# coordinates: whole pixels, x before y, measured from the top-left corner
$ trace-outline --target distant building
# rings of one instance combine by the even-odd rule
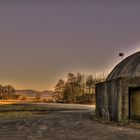
[[[119,122],[131,119],[132,120],[140,120],[140,52],[138,52],[123,60],[121,63],[116,66],[108,76],[105,82],[99,83],[96,86],[96,113],[97,117],[102,118],[106,120]]]

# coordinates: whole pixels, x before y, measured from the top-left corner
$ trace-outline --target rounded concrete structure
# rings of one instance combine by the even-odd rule
[[[108,74],[107,81],[110,80],[115,79],[119,77],[132,77],[130,78],[140,76],[140,52],[136,52],[136,53],[130,56],[125,59],[115,67],[109,75]]]

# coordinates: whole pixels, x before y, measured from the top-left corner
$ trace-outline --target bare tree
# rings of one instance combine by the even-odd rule
[[[89,95],[91,92],[92,87],[93,88],[94,83],[93,76],[91,75],[89,75],[86,80],[86,86],[87,86],[89,90]]]
[[[60,101],[63,97],[64,90],[65,84],[65,82],[61,79],[60,79],[55,87],[55,95],[56,93],[58,97],[57,97]]]

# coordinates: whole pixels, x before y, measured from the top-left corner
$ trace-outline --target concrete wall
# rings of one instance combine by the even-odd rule
[[[125,77],[120,77],[112,80],[97,84],[96,87],[96,112],[97,116],[103,118],[104,120],[115,121],[124,121],[129,119],[129,89],[131,88],[140,87],[140,77],[127,78]]]
[[[102,118],[106,120],[113,121],[118,121],[118,98],[119,88],[118,84],[119,86],[119,81],[117,80],[113,80],[109,81],[97,84],[96,87],[96,110],[97,116]]]
[[[140,77],[135,77],[133,78],[121,78],[121,86],[120,84],[121,90],[122,102],[122,106],[120,110],[122,111],[122,115],[121,119],[124,120],[128,120],[129,118],[129,91],[131,88],[135,88],[140,87]]]

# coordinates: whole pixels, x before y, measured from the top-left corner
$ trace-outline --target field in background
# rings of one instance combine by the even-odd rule
[[[19,117],[30,116],[34,116],[34,115],[36,116],[42,114],[47,114],[49,112],[56,111],[60,111],[64,110],[63,111],[68,109],[71,110],[75,110],[86,109],[91,107],[91,109],[94,109],[94,106],[86,105],[87,106],[83,105],[79,105],[65,104],[66,105],[62,104],[50,103],[45,103],[30,101],[24,101],[6,100],[8,101],[4,100],[1,100],[0,103],[0,117],[8,118],[11,117]]]
[[[29,101],[15,100],[0,100],[0,105],[14,104],[18,104],[27,103],[34,103],[34,101]]]
[[[35,103],[36,102],[28,101],[23,101],[7,100],[9,101],[2,100],[4,101],[0,101],[0,117],[8,118],[11,117],[21,117],[35,115],[39,114],[40,111],[48,111],[46,107],[42,107],[34,105]]]

